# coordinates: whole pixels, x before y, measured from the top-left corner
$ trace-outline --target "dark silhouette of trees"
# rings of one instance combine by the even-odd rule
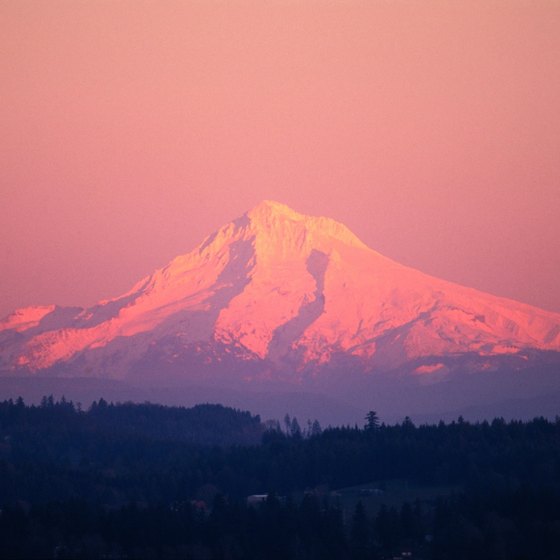
[[[369,522],[362,502],[359,501],[356,506],[352,519],[350,531],[351,555],[354,560],[365,560],[371,557],[370,544],[370,539]]]
[[[366,423],[365,427],[366,429],[371,431],[376,430],[379,426],[379,419],[377,414],[376,411],[371,410],[367,414],[365,420],[366,418]]]
[[[188,409],[147,404],[114,404],[99,400],[85,412],[67,400],[44,399],[39,406],[26,406],[22,400],[0,402],[0,558],[259,558],[335,559],[411,557],[438,560],[453,558],[502,559],[557,558],[560,539],[560,418],[552,422],[539,417],[529,422],[497,420],[472,424],[462,419],[446,424],[415,426],[410,419],[394,426],[378,425],[372,428],[342,427],[321,430],[308,423],[305,431],[292,430],[292,417],[283,432],[276,421],[265,426],[256,416],[217,405],[202,405]],[[451,485],[454,492],[412,503],[396,501],[390,490],[393,479],[400,479],[402,486]],[[366,496],[361,504],[346,503],[342,489],[368,483],[388,490],[373,502]],[[257,505],[248,504],[247,497],[255,494],[268,495]]]

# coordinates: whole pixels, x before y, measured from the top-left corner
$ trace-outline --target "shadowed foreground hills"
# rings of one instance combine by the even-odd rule
[[[282,426],[274,423],[264,426],[256,416],[219,406],[204,405],[188,409],[133,404],[113,405],[99,400],[85,412],[70,403],[45,398],[39,407],[28,407],[21,400],[0,402],[0,555],[4,558],[267,558],[302,559],[339,558],[510,559],[557,558],[560,518],[560,420],[535,419],[527,422],[496,420],[473,424],[460,419],[449,424],[416,426],[409,418],[391,426],[369,422],[366,427],[356,426],[324,429],[291,419]],[[362,501],[348,505],[344,488],[366,485]],[[424,489],[416,494],[402,490],[400,501],[391,494],[395,487]],[[255,494],[269,496],[250,506],[247,497]],[[430,493],[430,488],[449,488],[446,494]],[[370,507],[370,494],[375,493],[377,506]],[[406,495],[420,499],[406,502]]]

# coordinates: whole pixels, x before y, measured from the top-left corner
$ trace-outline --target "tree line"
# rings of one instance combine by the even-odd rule
[[[21,400],[0,402],[0,558],[84,557],[161,558],[364,558],[502,559],[557,558],[560,535],[560,422],[537,418],[527,423],[500,419],[472,424],[459,418],[455,423],[417,426],[408,418],[393,426],[384,425],[372,410],[361,425],[321,429],[311,421],[303,430],[288,417],[281,423],[264,423],[256,416],[217,405],[201,405],[190,409],[146,404],[111,404],[101,400],[85,411],[66,401],[57,402],[47,397],[40,406],[28,406]],[[360,502],[350,510],[336,497],[338,489],[374,482],[380,486],[395,478],[419,485],[450,485],[457,489],[453,494],[433,499],[369,509]],[[246,497],[256,494],[268,496],[261,504],[251,505]]]

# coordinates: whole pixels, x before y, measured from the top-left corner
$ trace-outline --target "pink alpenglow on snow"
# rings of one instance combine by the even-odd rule
[[[560,351],[560,315],[451,283],[399,264],[369,248],[344,225],[328,218],[303,215],[280,203],[265,201],[239,218],[217,230],[193,250],[172,260],[168,265],[143,279],[124,295],[84,309],[47,306],[17,310],[0,324],[4,342],[0,355],[0,369],[17,373],[87,371],[96,377],[129,378],[148,364],[157,364],[157,375],[165,377],[167,369],[186,378],[193,369],[243,363],[254,366],[255,375],[274,375],[275,370],[296,379],[307,374],[318,375],[323,367],[332,367],[344,358],[366,373],[402,370],[421,376],[449,371],[449,359],[475,355],[483,364],[486,359],[512,355],[524,360],[526,351]]]

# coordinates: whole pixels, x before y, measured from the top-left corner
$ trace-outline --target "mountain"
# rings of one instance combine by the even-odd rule
[[[304,216],[277,202],[266,201],[206,238],[198,247],[138,282],[128,293],[87,308],[44,306],[19,309],[0,322],[0,370],[4,376],[91,377],[152,386],[201,386],[276,393],[297,390],[344,398],[350,404],[389,385],[399,400],[405,388],[447,383],[461,375],[487,375],[498,372],[550,371],[555,389],[560,352],[560,315],[441,280],[399,264],[367,247],[345,226],[329,218]],[[504,391],[505,398],[521,396]],[[462,406],[476,405],[480,402],[463,402]]]

